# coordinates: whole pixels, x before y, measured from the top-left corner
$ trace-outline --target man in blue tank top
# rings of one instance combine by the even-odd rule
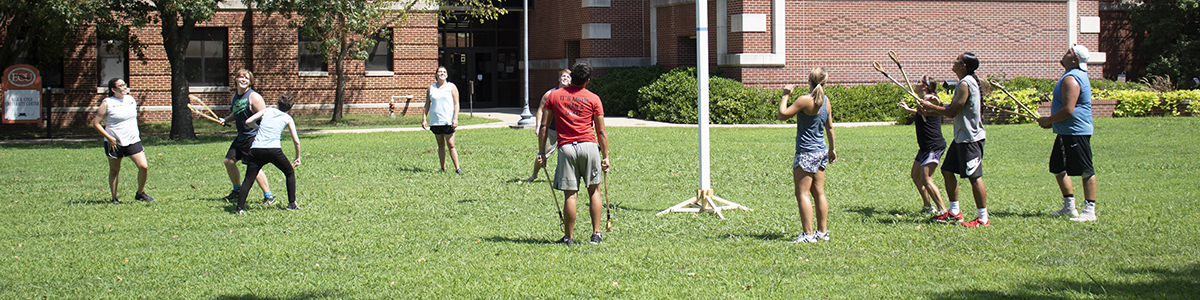
[[[1087,71],[1088,50],[1085,46],[1076,44],[1065,52],[1060,62],[1066,71],[1058,81],[1053,91],[1051,106],[1052,115],[1038,119],[1039,126],[1052,129],[1057,136],[1049,159],[1049,171],[1056,175],[1057,182],[1063,195],[1063,206],[1060,211],[1049,213],[1053,216],[1071,216],[1071,220],[1083,222],[1096,220],[1095,206],[1097,187],[1097,181],[1093,167],[1090,140],[1093,130],[1091,89]],[[1080,176],[1083,181],[1084,196],[1087,203],[1080,212],[1076,210],[1071,176]]]

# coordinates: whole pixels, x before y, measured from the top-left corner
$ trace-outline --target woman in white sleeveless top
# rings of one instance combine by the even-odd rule
[[[137,104],[133,96],[128,94],[129,88],[123,80],[115,78],[108,81],[108,97],[103,99],[97,107],[97,113],[93,121],[93,126],[105,139],[105,151],[108,157],[109,167],[109,182],[111,193],[111,203],[120,205],[117,194],[118,177],[121,165],[121,160],[125,157],[130,157],[138,169],[138,188],[134,199],[149,202],[155,200],[144,193],[144,189],[148,174],[148,164],[140,138],[140,133],[137,122]]]

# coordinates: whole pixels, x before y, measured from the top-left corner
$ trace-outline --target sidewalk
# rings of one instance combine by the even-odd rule
[[[509,127],[520,128],[515,126],[521,119],[522,108],[487,108],[485,109],[475,109],[474,116],[501,120],[497,122],[461,126],[457,129],[502,128]],[[605,117],[605,123],[607,127],[697,127],[697,124],[679,124],[653,121],[624,117]],[[396,128],[343,129],[319,130],[304,130],[298,132],[303,134],[394,132],[423,131],[422,127],[398,127]],[[13,140],[0,140],[0,144],[29,144],[52,143],[70,143],[92,141],[99,141],[100,137],[82,138],[31,139]],[[711,124],[711,128],[794,128],[796,124]],[[881,126],[892,125],[896,122],[852,122],[850,123],[834,123],[834,127],[848,127]],[[470,110],[462,110],[462,114],[471,114]],[[231,137],[234,133],[225,133]],[[531,114],[536,112],[531,110]],[[532,125],[528,129],[533,129]]]

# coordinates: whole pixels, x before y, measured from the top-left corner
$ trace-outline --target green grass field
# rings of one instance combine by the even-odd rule
[[[1034,125],[990,125],[984,164],[992,226],[974,229],[928,222],[907,173],[916,149],[911,126],[837,128],[839,159],[827,169],[832,241],[810,244],[788,243],[801,231],[789,172],[795,129],[725,128],[712,130],[712,185],[718,196],[751,207],[755,211],[728,211],[724,221],[711,214],[653,214],[694,195],[697,184],[696,132],[694,128],[610,128],[613,170],[609,184],[615,228],[600,245],[565,246],[551,243],[561,235],[546,180],[525,184],[536,149],[532,130],[492,129],[462,130],[457,138],[465,175],[438,172],[436,146],[429,132],[303,135],[303,164],[297,170],[301,212],[261,206],[252,198],[246,215],[232,215],[232,205],[220,199],[231,188],[220,161],[231,139],[209,136],[193,142],[145,138],[151,169],[148,191],[158,202],[134,202],[136,168],[126,161],[121,176],[121,205],[108,205],[107,166],[99,142],[0,146],[0,299],[176,299],[627,298],[789,298],[1072,299],[1191,298],[1200,295],[1200,237],[1197,178],[1200,118],[1098,118],[1093,143],[1099,179],[1099,222],[1079,223],[1046,215],[1060,206],[1060,194],[1046,164],[1053,134]],[[280,172],[268,166],[271,185],[282,202],[286,195]],[[581,204],[577,238],[586,239],[588,219]],[[968,219],[975,215],[965,179],[963,209]]]

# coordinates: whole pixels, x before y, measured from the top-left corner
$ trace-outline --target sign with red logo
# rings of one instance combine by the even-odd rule
[[[6,124],[19,123],[37,123],[41,117],[41,80],[39,72],[34,66],[20,64],[8,67],[3,73],[2,87],[4,97],[3,116],[2,122]]]

